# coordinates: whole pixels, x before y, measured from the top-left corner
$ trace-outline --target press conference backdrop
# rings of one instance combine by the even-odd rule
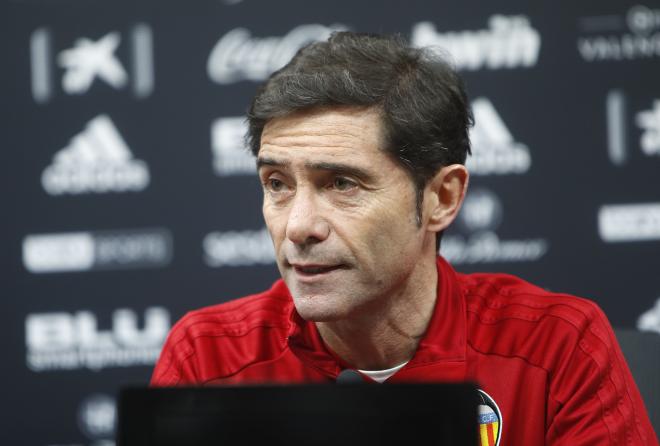
[[[244,149],[245,111],[257,85],[308,42],[325,39],[334,30],[402,33],[416,46],[438,46],[450,54],[466,81],[476,121],[472,131],[471,188],[457,222],[444,238],[442,252],[459,271],[498,271],[516,274],[545,288],[591,298],[602,306],[614,326],[660,333],[660,3],[601,0],[573,2],[503,0],[498,2],[354,1],[245,0],[124,2],[103,0],[4,0],[0,7],[2,146],[2,315],[2,444],[49,445],[112,445],[116,390],[123,384],[146,383],[169,327],[188,310],[225,301],[264,289],[278,277],[271,244],[260,213],[261,192],[252,159]]]

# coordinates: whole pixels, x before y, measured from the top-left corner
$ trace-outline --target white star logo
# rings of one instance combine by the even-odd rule
[[[120,36],[118,32],[110,32],[95,42],[87,38],[77,39],[73,48],[62,51],[58,57],[58,64],[66,70],[62,80],[63,89],[70,94],[81,94],[86,93],[97,76],[118,90],[127,84],[127,74],[123,67],[114,54],[120,42]]]

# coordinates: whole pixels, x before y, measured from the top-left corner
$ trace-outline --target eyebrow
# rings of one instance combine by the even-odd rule
[[[256,162],[257,171],[258,170],[265,166],[282,167],[287,167],[291,164],[288,162],[281,161],[271,158],[263,157],[259,157]]]
[[[329,171],[341,174],[345,174],[351,176],[359,178],[365,181],[373,181],[373,175],[361,168],[349,165],[338,163],[322,162],[317,163],[306,163],[304,167],[314,170],[318,170]]]
[[[372,174],[361,168],[341,163],[323,162],[309,163],[309,162],[304,164],[307,169],[315,170],[328,171],[357,177],[365,181],[373,181],[374,178]],[[278,160],[273,158],[263,157],[257,158],[257,171],[266,166],[281,167],[286,168],[290,166],[290,162]]]

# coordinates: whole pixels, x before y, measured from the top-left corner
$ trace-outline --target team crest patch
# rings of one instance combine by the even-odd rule
[[[480,442],[479,446],[500,446],[500,441],[503,422],[501,413],[497,405],[490,395],[478,388],[478,425]]]

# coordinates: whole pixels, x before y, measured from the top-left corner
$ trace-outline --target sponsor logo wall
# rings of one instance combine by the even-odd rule
[[[542,238],[532,238],[509,240],[502,240],[497,234],[496,230],[502,222],[504,214],[502,204],[499,198],[491,190],[480,188],[474,188],[465,201],[459,218],[456,224],[461,235],[448,235],[442,240],[441,252],[446,259],[454,265],[476,264],[510,262],[533,262],[539,260],[549,250],[549,242]]]
[[[522,15],[512,16],[494,15],[488,18],[488,25],[487,29],[439,32],[434,24],[430,22],[419,22],[414,25],[410,39],[413,44],[420,47],[435,46],[449,52],[453,56],[456,68],[466,70],[520,68],[533,67],[537,61],[541,44],[541,38],[537,30],[532,27],[528,16]]]
[[[116,404],[114,398],[108,395],[102,394],[92,394],[85,398],[80,404],[78,411],[78,424],[82,433],[91,440],[96,440],[93,444],[96,446],[110,446],[114,444],[113,440],[115,431],[116,421]]]
[[[432,46],[448,56],[465,78],[476,123],[471,130],[471,187],[458,219],[443,237],[441,253],[461,271],[498,271],[516,274],[547,288],[592,298],[599,303],[615,326],[660,333],[659,279],[649,266],[660,263],[660,195],[657,187],[660,164],[660,8],[650,3],[591,0],[572,6],[543,1],[538,8],[523,8],[514,1],[491,6],[472,0],[453,8],[412,0],[403,8],[384,5],[379,11],[343,0],[324,13],[285,1],[275,4],[247,0],[170,5],[158,14],[132,5],[100,2],[93,10],[80,3],[14,2],[4,8],[14,25],[0,30],[8,49],[7,91],[0,106],[9,125],[3,127],[11,216],[5,220],[6,287],[3,291],[8,339],[4,381],[14,383],[7,398],[19,402],[30,389],[48,389],[16,407],[0,440],[5,444],[113,445],[116,390],[123,384],[146,384],[170,326],[187,311],[265,289],[278,276],[272,242],[260,216],[261,200],[254,159],[245,144],[245,112],[257,85],[286,63],[300,47],[341,30],[400,32],[418,47]],[[23,419],[44,420],[40,429],[25,429]]]
[[[152,94],[154,86],[154,73],[152,48],[153,42],[152,30],[148,24],[138,23],[123,31],[113,30],[96,39],[85,36],[78,36],[70,46],[58,49],[54,47],[54,32],[47,26],[35,29],[30,36],[31,90],[34,101],[40,104],[47,104],[57,92],[68,95],[84,95],[97,82],[107,85],[116,90],[123,90],[129,87],[136,98],[145,98]],[[130,63],[122,62],[116,54],[123,41],[123,45],[130,46]],[[57,74],[61,74],[61,82],[57,82]],[[101,30],[95,29],[95,35]]]
[[[581,17],[579,21],[580,35],[577,42],[577,48],[584,62],[623,61],[660,57],[660,9],[652,5],[636,4],[627,9],[614,12]]]
[[[218,118],[213,121],[211,129],[211,145],[213,157],[213,168],[216,175],[221,176],[244,175],[256,175],[255,163],[255,159],[251,154],[244,141],[244,137],[247,130],[246,118],[242,116],[239,117],[226,117]]]
[[[57,152],[53,158],[52,164],[45,169],[42,175],[42,184],[45,191],[51,195],[140,191],[146,188],[149,183],[149,169],[143,161],[134,159],[133,155],[108,115],[99,115],[87,123],[84,130],[73,137],[68,145]]]
[[[654,306],[640,316],[637,322],[637,328],[641,331],[646,331],[660,333],[660,298],[658,298],[655,303]]]
[[[301,47],[312,42],[326,40],[333,31],[340,31],[348,28],[342,25],[332,25],[328,27],[320,24],[304,24],[296,27],[283,36],[255,37],[247,28],[235,28],[226,33],[213,48],[209,56],[207,64],[207,70],[209,78],[216,83],[223,85],[229,84],[244,80],[263,81],[273,72],[285,65]]]
[[[110,330],[99,330],[96,314],[89,311],[79,311],[73,314],[63,312],[53,313],[31,314],[26,318],[25,327],[27,355],[26,362],[29,369],[36,372],[55,370],[73,370],[85,368],[96,371],[110,367],[128,367],[138,365],[152,365],[157,358],[171,324],[169,311],[165,308],[156,307],[145,310],[143,328],[138,328],[138,317],[132,309],[119,309],[114,311],[112,317],[112,326]]]
[[[87,271],[95,269],[116,269],[158,267],[165,267],[172,259],[172,240],[170,232],[166,229],[153,229],[112,231],[80,232],[56,234],[28,234],[23,241],[23,263],[26,269],[32,273],[44,273],[78,271]]]

